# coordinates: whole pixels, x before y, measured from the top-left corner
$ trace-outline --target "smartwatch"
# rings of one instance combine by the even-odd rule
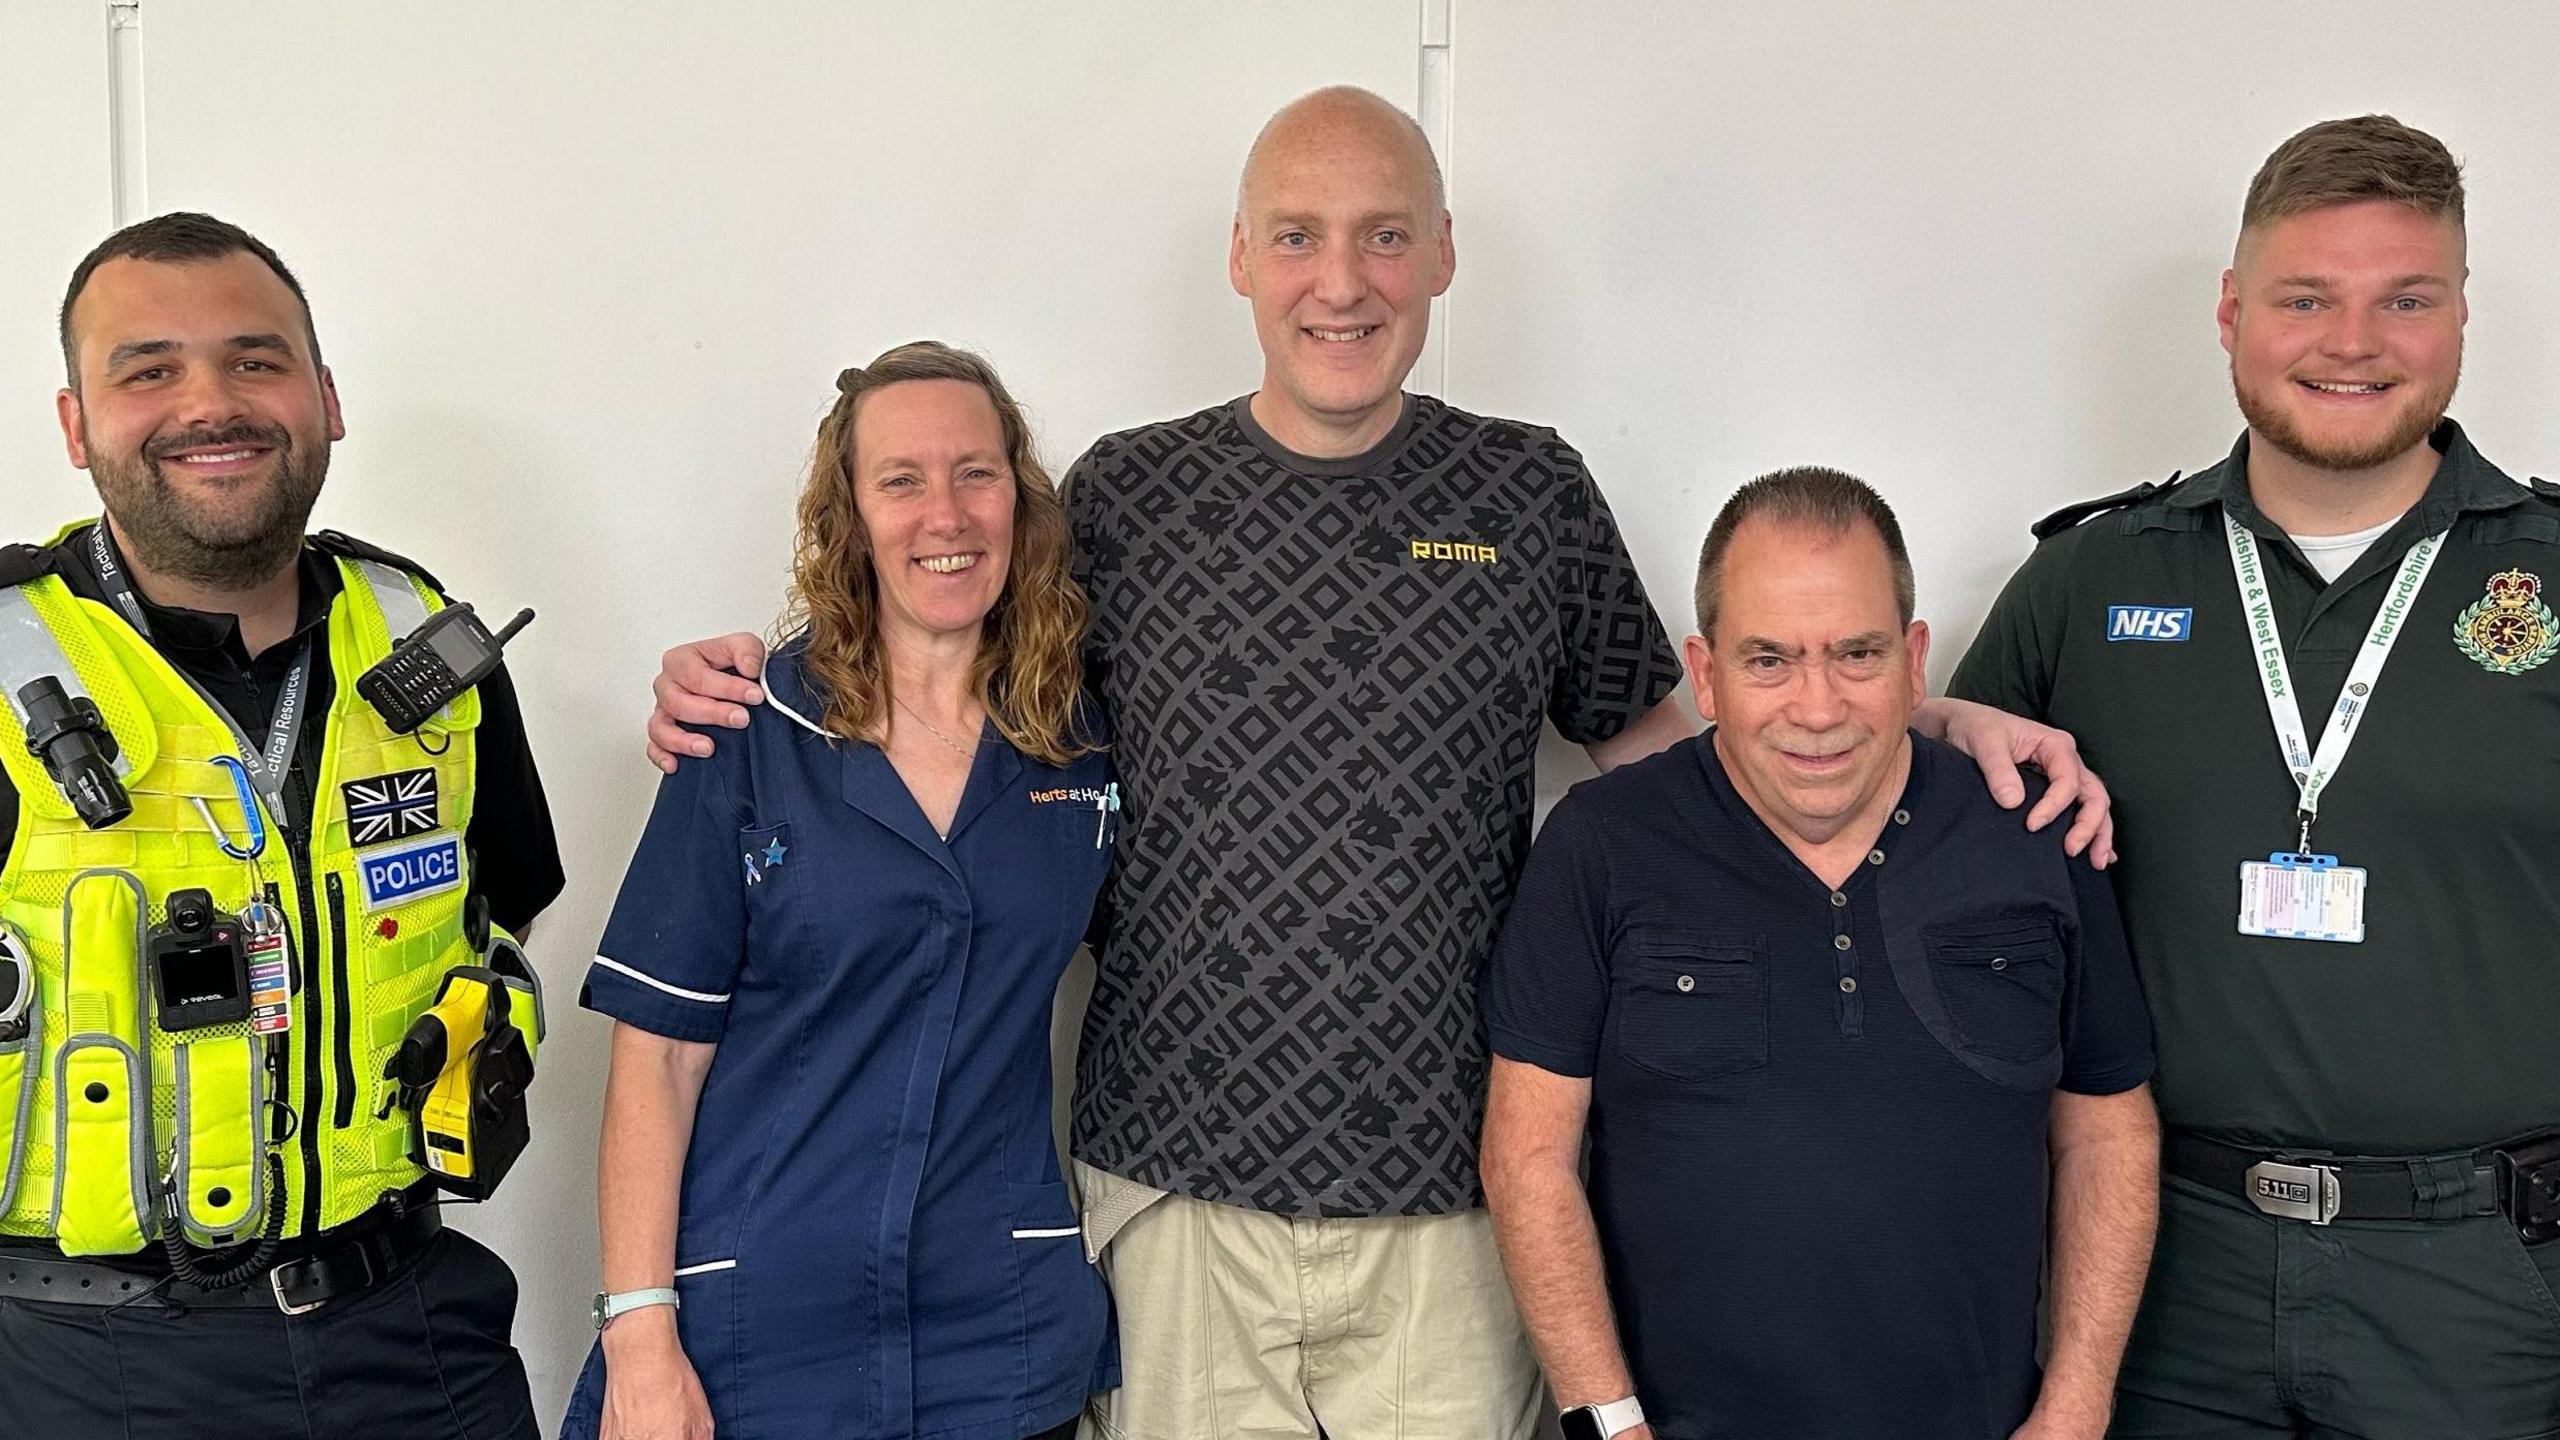
[[[1577,1406],[1560,1412],[1559,1427],[1563,1440],[1607,1440],[1645,1423],[1644,1415],[1637,1398],[1630,1396],[1612,1402]]]
[[[679,1296],[673,1288],[660,1287],[610,1293],[598,1293],[593,1298],[593,1316],[596,1329],[600,1334],[614,1318],[634,1310],[661,1305],[681,1308]]]

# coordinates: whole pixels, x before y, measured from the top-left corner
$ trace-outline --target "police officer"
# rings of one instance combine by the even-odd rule
[[[0,1285],[0,1434],[134,1437],[207,1435],[534,1436],[527,1380],[509,1340],[515,1288],[501,1260],[442,1225],[386,1065],[457,966],[485,962],[509,972],[510,1024],[539,1034],[529,975],[511,941],[562,886],[554,838],[512,690],[501,671],[458,695],[412,734],[394,730],[355,683],[446,601],[410,563],[338,535],[303,533],[343,422],[300,285],[267,245],[207,215],[167,214],[112,235],[74,270],[60,321],[69,382],[57,401],[71,463],[91,471],[107,515],[0,558],[0,967]]]
[[[2071,729],[2118,797],[2123,911],[2158,1019],[2158,1100],[2168,1131],[2158,1257],[2122,1373],[2114,1434],[2132,1437],[2347,1435],[2392,1440],[2560,1434],[2560,1256],[2548,1196],[2560,1189],[2560,997],[2550,947],[2560,928],[2560,777],[2549,740],[2560,713],[2560,627],[2541,595],[2560,570],[2560,507],[2547,486],[2515,484],[2449,419],[2465,324],[2466,237],[2460,167],[2437,139],[2383,116],[2315,124],[2275,150],[2250,187],[2218,318],[2246,431],[2226,459],[2192,478],[2068,510],[2036,527],[2043,543],[2007,587],[1951,689]]]

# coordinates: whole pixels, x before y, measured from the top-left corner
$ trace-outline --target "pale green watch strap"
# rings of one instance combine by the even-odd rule
[[[612,1320],[625,1313],[644,1308],[661,1305],[680,1307],[678,1292],[671,1288],[657,1287],[620,1292],[596,1294],[593,1303],[593,1312],[597,1330],[602,1331]]]

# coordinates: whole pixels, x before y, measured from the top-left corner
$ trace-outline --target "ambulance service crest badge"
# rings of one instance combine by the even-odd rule
[[[2454,626],[2454,641],[2465,655],[2493,674],[2517,675],[2541,666],[2560,650],[2560,620],[2541,600],[2542,580],[2518,569],[2492,575],[2486,583],[2486,596],[2461,613]]]

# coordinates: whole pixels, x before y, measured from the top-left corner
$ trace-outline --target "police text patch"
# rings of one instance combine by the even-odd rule
[[[416,841],[357,856],[360,885],[368,912],[459,888],[465,880],[461,837],[454,831],[443,831]]]
[[[2171,607],[2124,605],[2110,605],[2108,609],[2107,641],[2185,642],[2192,632],[2192,607]]]

